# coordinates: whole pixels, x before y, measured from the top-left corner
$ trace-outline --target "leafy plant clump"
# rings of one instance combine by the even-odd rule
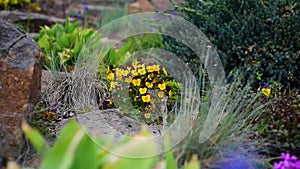
[[[270,97],[262,97],[259,101],[263,103],[270,102],[266,108],[266,112],[256,121],[256,126],[258,133],[258,137],[266,139],[268,142],[268,148],[271,156],[279,156],[281,152],[289,152],[293,154],[300,154],[300,141],[299,143],[300,135],[300,96],[298,90],[291,90],[284,88],[278,83],[274,83]]]
[[[56,24],[50,28],[46,26],[42,28],[38,36],[34,37],[34,40],[38,43],[42,50],[44,58],[44,67],[49,69],[53,69],[59,71],[69,71],[73,70],[78,57],[80,52],[82,48],[89,39],[93,37],[96,38],[95,36],[99,36],[96,30],[88,29],[84,29],[78,26],[80,22],[73,22],[75,23],[70,22],[68,18],[67,18],[64,26],[59,23]]]
[[[128,100],[134,106],[132,107],[138,111],[130,114],[133,116],[145,119],[147,123],[152,123],[155,121],[159,123],[159,119],[163,116],[171,115],[171,111],[174,111],[174,105],[178,97],[180,85],[175,80],[166,70],[164,67],[154,63],[146,64],[142,63],[141,60],[134,62],[130,65],[126,67],[124,66],[120,66],[116,68],[112,65],[109,66],[107,72],[107,78],[110,82],[110,91],[115,95],[114,99],[121,99],[123,103],[128,103]],[[125,96],[118,91],[124,92],[128,92],[128,98],[124,97]],[[135,110],[131,110],[128,112],[132,112]]]
[[[214,1],[210,0],[201,1],[195,0],[190,0],[175,5],[175,9],[179,14],[199,28],[210,40],[216,48],[228,75],[234,69],[246,68],[247,72],[252,75],[260,74],[262,80],[269,82],[274,80],[286,85],[299,88],[300,84],[299,64],[300,58],[299,52],[300,44],[300,22],[298,22],[300,18],[300,3],[296,0],[287,1],[253,0],[242,0],[238,1],[230,0],[218,0]],[[199,61],[194,53],[188,48],[177,42],[172,39],[166,37],[165,41],[167,45],[167,49],[175,53],[189,64],[193,71],[197,72]]]

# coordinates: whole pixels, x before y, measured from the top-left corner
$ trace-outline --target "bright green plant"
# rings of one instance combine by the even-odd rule
[[[96,38],[100,38],[96,30],[88,29],[84,29],[78,26],[80,22],[73,22],[75,23],[70,22],[68,18],[66,18],[65,26],[59,23],[56,24],[50,28],[46,26],[42,28],[42,29],[37,37],[34,37],[34,40],[37,41],[43,52],[44,60],[44,66],[47,68],[51,68],[55,70],[65,71],[65,70],[69,71],[73,70],[75,64],[82,48],[89,39],[93,37]]]
[[[138,112],[133,112],[133,110],[130,110],[132,116],[137,116],[146,120],[146,122],[151,123],[158,120],[162,115],[166,115],[170,113],[171,105],[175,106],[174,105],[178,97],[180,85],[175,80],[166,70],[165,68],[157,64],[150,64],[148,65],[141,62],[143,61],[135,61],[130,65],[126,67],[123,66],[115,67],[112,65],[108,67],[107,74],[107,79],[110,80],[110,90],[116,96],[115,99],[121,99],[124,103],[129,102],[117,91],[128,92],[129,97],[130,101],[133,106]]]
[[[131,155],[141,155],[155,152],[157,150],[154,142],[145,146],[138,141],[134,140],[123,139],[118,143],[112,143],[111,138],[104,138],[100,137],[94,138],[90,138],[76,121],[70,121],[62,130],[52,148],[41,135],[34,129],[30,127],[25,123],[22,125],[22,129],[32,145],[41,156],[42,160],[39,168],[42,169],[54,168],[59,169],[80,169],[84,168],[93,169],[126,169],[130,168],[135,169],[176,169],[176,162],[172,152],[168,151],[165,156],[165,161],[159,159],[159,156],[155,156],[144,158],[135,158],[121,157],[106,150],[110,149],[115,152],[119,151]],[[184,168],[187,169],[199,169],[199,162],[195,156]],[[141,138],[150,136],[147,131],[142,131],[137,137]]]

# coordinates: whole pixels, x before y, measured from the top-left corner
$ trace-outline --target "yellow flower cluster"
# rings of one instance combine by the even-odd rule
[[[4,7],[8,5],[13,5],[22,4],[26,3],[24,4],[28,4],[32,1],[28,0],[0,0],[0,6],[4,6]]]
[[[176,97],[179,87],[177,83],[173,78],[169,76],[165,68],[157,64],[146,65],[135,60],[130,66],[126,67],[121,66],[116,68],[112,65],[109,66],[107,70],[107,80],[111,81],[110,86],[110,91],[121,85],[125,83],[128,86],[122,86],[127,89],[131,98],[132,103],[135,108],[139,109],[140,112],[144,112],[144,118],[149,119],[155,118],[155,116],[151,116],[149,112],[155,112],[155,104],[162,100],[165,100],[169,98]]]

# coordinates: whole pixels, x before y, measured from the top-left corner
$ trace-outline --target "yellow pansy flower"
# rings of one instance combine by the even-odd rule
[[[270,88],[264,88],[263,87],[262,92],[265,96],[270,96],[271,90]]]
[[[147,82],[145,83],[148,88],[152,88],[153,86],[153,84],[149,82]]]
[[[113,80],[114,78],[114,73],[109,73],[107,77],[108,80]]]
[[[140,88],[139,90],[140,94],[145,94],[147,92],[147,88]]]
[[[142,79],[133,79],[132,82],[134,86],[140,86],[141,80]]]
[[[127,77],[126,79],[125,77],[125,82],[130,83],[132,82],[132,77]]]
[[[144,116],[147,120],[148,119],[151,117],[151,114],[149,113],[145,113]]]
[[[127,76],[128,75],[130,70],[122,70],[122,74],[123,76]]]
[[[154,72],[154,67],[152,66],[147,66],[147,68],[146,68],[148,72],[151,72],[149,73]]]
[[[131,73],[133,76],[138,76],[138,72],[136,70],[132,70]]]
[[[116,74],[117,80],[122,80],[122,70],[118,68],[116,68]]]
[[[174,93],[170,90],[168,94],[169,94],[169,96],[170,98],[173,94]]]
[[[144,64],[140,64],[136,67],[138,68],[145,69],[145,65]]]
[[[165,92],[161,91],[159,92],[158,93],[158,97],[163,98],[164,97],[164,93]]]
[[[145,95],[147,96],[142,96],[142,101],[145,102],[150,102],[150,100],[151,98],[149,94]]]
[[[148,72],[144,69],[139,69],[138,72],[140,75],[144,75]]]
[[[162,84],[158,84],[159,89],[161,90],[165,90],[166,88],[166,84],[164,83]]]
[[[160,70],[160,66],[158,65],[154,65],[152,66],[154,71],[159,71]]]
[[[117,82],[112,82],[110,83],[110,87],[109,91],[111,91],[114,87],[115,89],[115,87],[117,84]]]

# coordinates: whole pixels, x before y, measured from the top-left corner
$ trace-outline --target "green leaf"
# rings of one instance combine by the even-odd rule
[[[166,153],[165,151],[166,165],[166,169],[177,169],[177,164],[173,153],[170,148],[170,138],[168,134],[165,139],[165,147],[166,147],[165,149]]]
[[[156,146],[154,140],[149,138],[149,132],[144,131],[143,133],[142,131],[142,136],[136,136],[139,138],[134,138],[128,142],[112,150],[113,153],[111,153],[108,159],[109,159],[103,168],[104,169],[126,169],[133,168],[134,164],[134,168],[143,169],[151,169],[157,164],[159,159],[157,155],[158,155],[157,147]],[[122,155],[126,155],[127,156],[122,156]]]
[[[37,42],[42,49],[46,49],[50,48],[50,45],[48,39],[49,38],[47,34],[44,34],[42,37],[41,36]]]
[[[75,121],[72,121],[66,125],[61,132],[61,133],[57,141],[54,145],[53,149],[46,154],[45,155],[40,168],[43,169],[71,169],[69,168],[73,165],[75,158],[75,153],[78,147],[85,136],[85,133]]]
[[[39,153],[43,156],[49,149],[49,147],[46,141],[41,135],[38,131],[30,127],[27,123],[23,122],[22,125],[22,129],[26,136],[29,140],[30,142],[38,153]]]
[[[75,159],[73,164],[71,168],[74,169],[81,169],[85,168],[90,169],[98,169],[100,165],[101,161],[98,159],[97,155],[99,151],[100,147],[95,144],[86,134],[81,141],[75,153]]]
[[[197,156],[195,155],[193,155],[191,160],[190,161],[184,168],[185,169],[200,169],[200,163]]]
[[[65,34],[63,34],[58,38],[57,43],[60,47],[65,48],[69,48],[70,40],[69,41],[70,37],[69,35],[64,33]]]

